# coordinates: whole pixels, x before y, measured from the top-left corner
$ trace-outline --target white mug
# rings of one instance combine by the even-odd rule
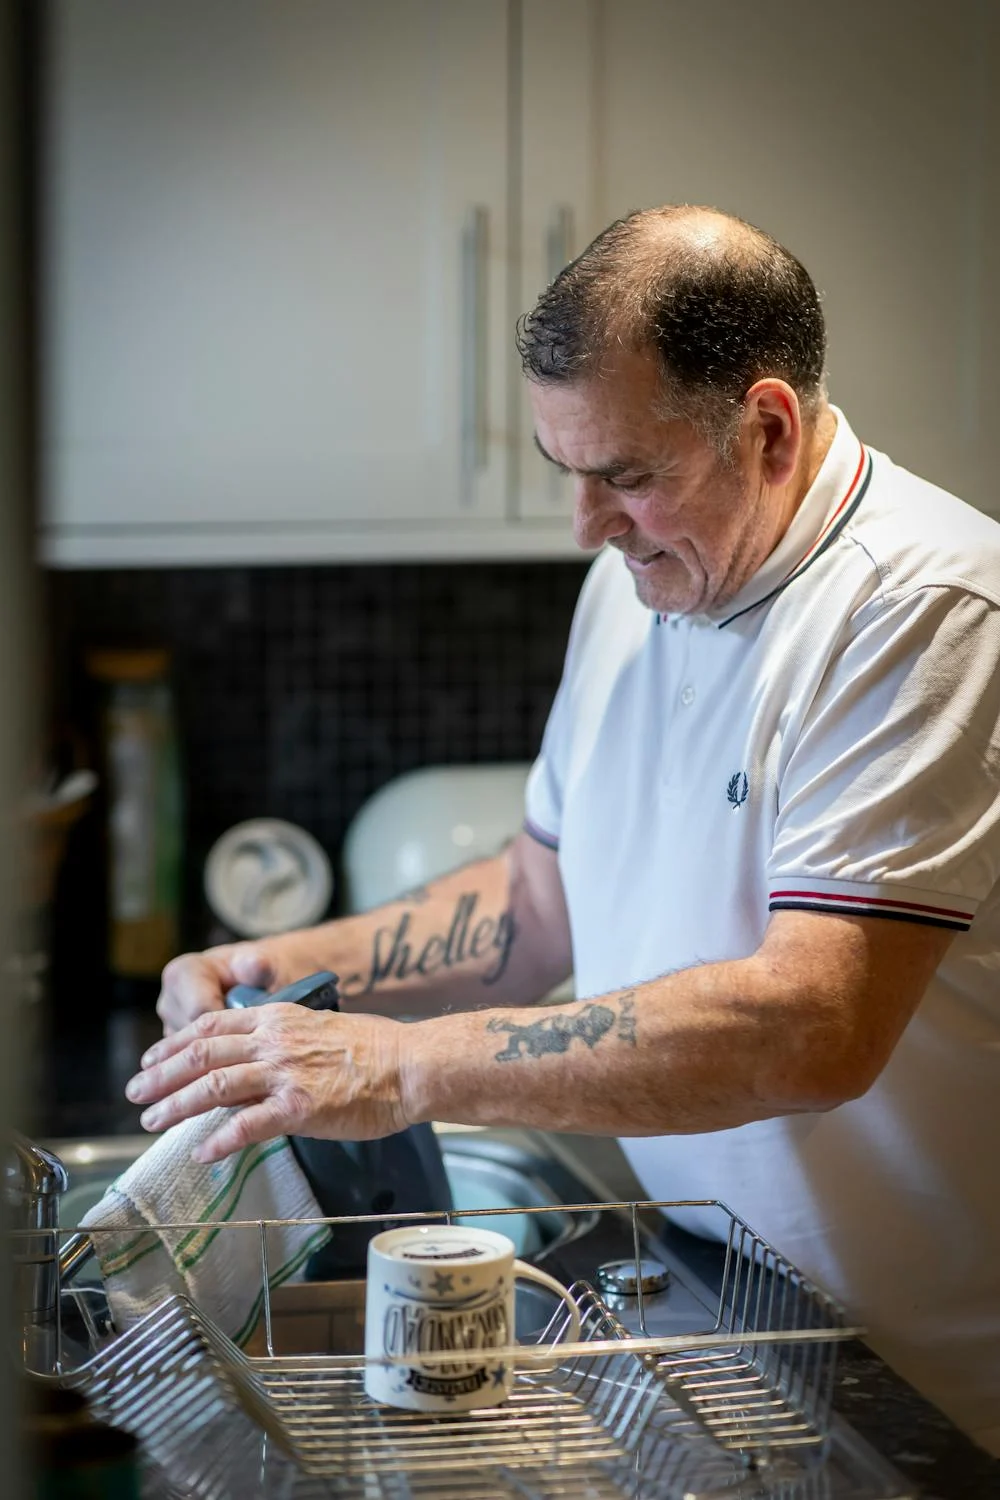
[[[569,1313],[568,1339],[576,1342],[580,1332],[579,1312],[569,1291],[552,1276],[515,1258],[513,1243],[503,1234],[473,1227],[444,1225],[403,1227],[379,1233],[368,1244],[365,1333],[365,1390],[372,1399],[387,1405],[425,1413],[448,1413],[498,1405],[511,1394],[514,1372],[511,1355],[490,1357],[490,1351],[514,1344],[515,1279],[524,1278],[545,1287],[564,1300]],[[455,1359],[421,1361],[421,1354],[439,1354],[455,1350]],[[410,1354],[414,1359],[404,1364],[387,1362]]]

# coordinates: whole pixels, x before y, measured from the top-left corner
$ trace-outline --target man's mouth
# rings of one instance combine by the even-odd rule
[[[642,557],[627,553],[623,553],[627,566],[634,571],[643,571],[658,560],[666,555],[662,550]]]

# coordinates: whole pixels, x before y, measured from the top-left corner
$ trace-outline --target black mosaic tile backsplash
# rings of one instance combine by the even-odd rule
[[[559,676],[572,612],[586,562],[250,568],[57,572],[48,577],[53,719],[85,726],[93,713],[92,688],[82,672],[83,655],[92,646],[162,645],[171,649],[186,787],[186,944],[201,944],[209,928],[201,894],[201,865],[215,838],[233,823],[255,816],[283,817],[312,831],[337,865],[343,835],[354,813],[378,787],[406,770],[425,765],[530,759],[537,749]]]

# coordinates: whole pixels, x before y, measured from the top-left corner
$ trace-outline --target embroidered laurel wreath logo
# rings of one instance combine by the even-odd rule
[[[745,772],[737,772],[730,778],[727,788],[727,797],[734,811],[739,809],[742,804],[747,800],[748,792],[748,779]]]

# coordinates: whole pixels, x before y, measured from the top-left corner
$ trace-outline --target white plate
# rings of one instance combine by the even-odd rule
[[[220,837],[207,857],[204,879],[206,897],[216,918],[239,937],[261,937],[314,924],[326,914],[334,891],[331,864],[318,842],[302,828],[279,819],[253,819],[234,826]]]

